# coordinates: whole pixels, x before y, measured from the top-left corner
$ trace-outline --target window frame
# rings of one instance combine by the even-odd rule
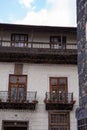
[[[66,49],[66,46],[67,38],[64,34],[63,36],[59,35],[57,36],[50,36],[51,49],[52,48],[65,49]],[[56,38],[56,42],[55,40]]]
[[[85,129],[86,130],[87,128],[87,118],[82,119],[84,118],[80,119],[77,121],[78,126],[78,130],[84,130]]]
[[[8,92],[10,100],[11,100],[11,96],[12,92],[11,94],[11,88],[16,88],[17,94],[16,92],[17,97],[16,95],[17,99],[16,98],[17,102],[20,98],[18,98],[18,95],[20,91],[19,89],[22,88],[24,88],[24,96],[26,95],[27,89],[27,75],[21,75],[9,74],[9,81]],[[20,77],[25,77],[25,82],[24,83],[22,82],[23,83],[16,81],[18,82],[12,83],[10,80],[12,76],[16,77],[18,81],[19,76]],[[25,98],[26,98],[27,97],[25,97]],[[23,99],[24,99],[24,98],[23,97]]]
[[[54,101],[62,102],[66,102],[67,100],[68,86],[68,84],[67,79],[68,81],[67,77],[50,77],[49,80],[50,86],[49,84],[50,89],[49,87],[50,92],[50,96],[49,94],[51,100]],[[64,84],[60,84],[61,79],[64,80],[65,80],[65,84],[63,83]],[[53,84],[52,86],[52,82],[53,78],[55,82],[56,80],[56,84]]]
[[[68,78],[66,77],[51,77],[49,78],[50,88],[50,92],[52,92],[52,86],[57,86],[58,87],[58,91],[60,87],[59,80],[61,79],[65,79],[66,81],[65,91],[68,92]],[[57,81],[57,85],[52,85],[51,82],[52,79],[56,79]]]
[[[48,114],[48,122],[49,126],[48,124],[48,129],[51,130],[52,125],[53,126],[57,126],[59,129],[59,126],[67,126],[68,127],[67,130],[70,130],[70,112],[68,111],[49,111]],[[51,121],[51,115],[53,114],[57,115],[60,114],[67,114],[67,123],[66,124],[60,123],[61,124],[56,123],[52,124]],[[65,120],[66,122],[66,117]],[[58,119],[59,119],[59,118],[58,117]]]
[[[19,129],[22,128],[26,128],[26,130],[29,130],[29,121],[17,120],[19,121],[15,120],[2,120],[2,130],[6,130],[4,129],[9,127],[10,128],[16,128],[14,129],[19,128]],[[16,127],[15,125],[16,123]]]
[[[24,47],[28,46],[28,34],[14,33],[12,33],[11,36],[11,46],[20,47]],[[24,40],[21,40],[21,36],[24,36]],[[16,40],[16,36],[18,36],[18,40]]]

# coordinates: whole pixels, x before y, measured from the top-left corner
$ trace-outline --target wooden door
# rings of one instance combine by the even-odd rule
[[[61,95],[63,98],[63,94],[65,94],[66,94],[68,90],[67,89],[67,78],[65,77],[51,77],[50,80],[50,93],[52,96],[53,98],[54,96],[54,101],[56,99],[61,100]],[[65,96],[66,95],[64,95],[64,96]]]
[[[25,98],[26,94],[27,80],[27,76],[25,75],[9,75],[9,92],[10,100],[13,101],[20,101],[25,100],[26,96]]]

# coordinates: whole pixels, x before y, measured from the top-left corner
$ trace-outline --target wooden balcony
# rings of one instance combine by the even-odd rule
[[[27,93],[23,95],[23,97],[18,98],[20,97],[15,97],[15,98],[11,96],[10,95],[8,91],[0,91],[0,109],[14,109],[21,110],[19,109],[24,110],[24,109],[27,110],[25,109],[30,110],[35,110],[36,106],[36,104],[39,102],[36,100],[36,96],[37,92],[27,92]]]
[[[63,93],[56,95],[58,94],[54,95],[53,93],[47,92],[46,91],[46,96],[44,101],[45,103],[45,109],[48,110],[72,110],[75,102],[75,100],[73,100],[73,93]]]
[[[42,42],[30,42],[24,43],[8,41],[0,41],[0,61],[3,62],[19,62],[36,63],[49,63],[66,64],[77,64],[77,47],[76,43],[66,43],[66,45],[59,45],[58,43]]]

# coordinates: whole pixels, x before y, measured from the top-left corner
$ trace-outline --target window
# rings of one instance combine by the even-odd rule
[[[61,102],[62,101],[66,100],[67,88],[67,77],[50,77],[50,92],[53,97],[54,94],[55,99],[53,99],[54,101],[57,97],[57,100]]]
[[[69,119],[70,121],[69,116],[69,112],[58,112],[54,111],[56,112],[49,112],[49,130],[70,130],[70,122]]]
[[[54,91],[59,93],[63,92],[67,92],[67,77],[50,77],[50,92],[53,92]]]
[[[52,48],[65,49],[66,43],[66,36],[51,36],[50,38],[51,46]]]
[[[12,102],[15,101],[21,101],[26,99],[26,94],[27,80],[27,76],[25,75],[9,75],[9,93],[10,99]]]
[[[87,130],[87,118],[82,119],[78,120],[78,130]]]
[[[62,41],[61,36],[51,36],[50,38],[50,42],[59,43],[61,43],[61,39]]]
[[[11,36],[12,46],[19,47],[26,47],[27,45],[28,39],[28,35],[26,34],[12,34]]]
[[[63,36],[62,39],[62,43],[66,43],[66,36]]]
[[[3,120],[2,123],[2,129],[5,130],[28,130],[29,128],[29,122],[28,121],[24,121],[18,120],[19,121],[15,120]]]

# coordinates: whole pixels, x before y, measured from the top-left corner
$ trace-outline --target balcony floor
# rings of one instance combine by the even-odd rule
[[[65,64],[77,64],[77,50],[71,50],[73,49],[67,50],[67,49],[65,50],[52,49],[48,49],[44,48],[44,49],[39,48],[41,49],[31,48],[22,48],[14,47],[16,48],[12,47],[0,47],[0,61],[3,62],[20,62],[35,63],[50,63]]]
[[[45,109],[48,110],[72,110],[73,109],[73,105],[75,104],[71,103],[69,104],[63,103],[65,104],[61,103],[46,103],[45,105]]]
[[[24,110],[24,109],[27,110],[25,109],[30,110],[35,110],[36,106],[36,103],[19,103],[15,102],[17,103],[11,102],[0,102],[0,109],[11,109]]]

